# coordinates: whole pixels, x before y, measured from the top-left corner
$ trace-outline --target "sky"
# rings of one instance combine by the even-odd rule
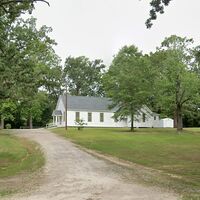
[[[37,3],[33,12],[33,16],[37,18],[37,26],[47,25],[53,28],[53,32],[49,35],[57,42],[57,46],[54,48],[56,52],[61,58],[64,63],[66,57],[71,56],[75,57],[80,56],[86,56],[92,60],[97,59],[102,59],[105,64],[109,65],[116,54],[124,45],[135,45],[144,53],[148,53],[155,50],[165,38],[173,34],[184,37],[193,38],[196,45],[200,44],[200,0],[173,0],[168,7],[165,8],[165,14],[159,15],[153,26],[150,30],[145,27],[145,22],[149,15],[150,6],[149,5],[150,0],[48,0],[50,7],[47,4],[39,2]]]

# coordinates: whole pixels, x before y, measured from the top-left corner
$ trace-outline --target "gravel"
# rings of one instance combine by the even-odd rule
[[[141,184],[135,181],[134,177],[132,178],[125,178],[130,175],[126,168],[117,165],[96,157],[82,150],[72,143],[44,129],[38,129],[34,130],[16,130],[18,136],[27,138],[35,141],[41,145],[46,157],[46,163],[44,167],[40,172],[39,178],[35,179],[33,177],[34,187],[31,187],[31,181],[24,187],[26,192],[22,192],[3,199],[7,200],[137,200],[173,200],[178,199],[177,195],[168,191],[165,191],[158,187],[153,187]]]

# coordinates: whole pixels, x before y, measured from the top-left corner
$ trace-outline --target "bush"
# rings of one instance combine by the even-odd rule
[[[88,124],[83,122],[85,121],[82,119],[80,119],[76,121],[75,122],[78,127],[77,126],[78,130],[82,130],[82,129],[85,127],[83,126]]]
[[[11,129],[11,124],[7,124],[5,125],[6,129]]]

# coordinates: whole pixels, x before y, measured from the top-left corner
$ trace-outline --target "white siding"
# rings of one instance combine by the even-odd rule
[[[173,128],[174,127],[174,123],[173,119],[167,118],[163,118],[165,119],[161,119],[160,122],[160,127],[167,128]]]
[[[111,112],[105,112],[79,111],[68,111],[67,114],[67,125],[70,126],[77,126],[77,124],[75,122],[75,118],[76,112],[79,112],[80,114],[80,119],[84,120],[84,124],[85,123],[87,124],[83,126],[94,127],[129,127],[131,126],[131,122],[129,117],[127,120],[122,120],[117,122],[111,117],[115,114]],[[159,118],[156,119],[158,120],[154,120],[154,116],[147,116],[145,122],[142,121],[142,116],[137,117],[139,118],[138,121],[134,121],[134,127],[160,127],[155,125],[158,124],[159,124]],[[88,113],[92,113],[92,122],[88,122]],[[100,122],[100,113],[104,113],[104,122]],[[65,126],[64,116],[63,115],[63,120],[61,124],[59,123],[56,125],[61,126]],[[62,113],[64,113],[64,110],[62,110]]]
[[[155,115],[153,118],[153,127],[156,127],[154,128],[159,127],[160,127],[160,122],[159,115]],[[154,118],[155,116],[155,120]]]
[[[121,121],[115,122],[116,121],[112,118],[113,114],[112,112],[101,112],[83,111],[68,111],[67,114],[67,122],[68,126],[77,126],[77,124],[75,122],[75,113],[78,112],[80,113],[80,119],[84,120],[84,124],[85,123],[87,124],[83,126],[94,127],[127,127],[127,123],[125,121]],[[88,122],[88,113],[92,113],[92,122]],[[104,113],[104,122],[100,122],[100,113]],[[65,122],[63,121],[61,126],[65,126]],[[58,125],[59,127],[59,124]]]
[[[146,114],[146,118],[144,123],[143,120],[142,115],[137,116],[137,120],[135,121],[134,122],[134,127],[156,127],[155,124],[154,120],[154,116],[151,116]],[[156,122],[158,120],[159,121],[157,118]],[[158,123],[159,125],[159,122]],[[129,125],[130,127],[130,124]]]
[[[102,112],[104,111],[95,112],[88,110],[89,111],[73,110],[68,110],[67,113],[67,125],[70,126],[77,126],[75,122],[75,114],[76,112],[80,112],[80,119],[83,119],[85,124],[86,123],[88,124],[84,126],[93,127],[130,127],[131,125],[130,117],[126,118],[128,119],[116,122],[115,121],[112,117],[115,114],[112,112]],[[145,108],[142,108],[140,113],[136,116],[137,120],[135,121],[134,122],[134,127],[169,127],[173,126],[170,120],[164,120],[166,121],[159,120],[159,116],[150,111],[147,107],[143,107]],[[65,115],[64,117],[65,111],[65,107],[61,98],[59,98],[57,103],[56,110],[60,110],[62,113],[62,123],[58,122],[58,117],[56,121],[55,119],[54,121],[57,126],[65,127]],[[92,122],[88,122],[88,113],[92,113]],[[104,122],[100,122],[100,113],[104,113]],[[143,122],[143,118],[142,113],[145,113],[145,122]],[[153,118],[156,116],[156,119]]]
[[[144,106],[144,108],[142,108],[139,114],[135,116],[135,120],[136,119],[134,123],[134,126],[137,127],[159,127],[159,116],[154,114],[148,107]],[[143,112],[145,115],[145,120],[143,123]],[[156,117],[156,119],[153,118]]]

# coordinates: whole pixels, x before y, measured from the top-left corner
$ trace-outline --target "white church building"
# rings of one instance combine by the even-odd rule
[[[115,109],[109,109],[109,105],[111,104],[111,100],[107,98],[98,97],[78,96],[73,96],[67,95],[67,125],[72,127],[77,125],[76,121],[81,120],[85,123],[84,127],[130,127],[130,117],[128,116],[120,121],[116,121],[113,117]],[[134,127],[173,127],[173,120],[169,118],[159,120],[159,115],[151,111],[148,107],[144,106],[139,112],[139,114],[134,118],[138,119],[134,121]],[[52,117],[53,115],[53,125],[59,127],[64,127],[66,119],[66,95],[61,95],[57,102],[56,108],[53,112]]]

